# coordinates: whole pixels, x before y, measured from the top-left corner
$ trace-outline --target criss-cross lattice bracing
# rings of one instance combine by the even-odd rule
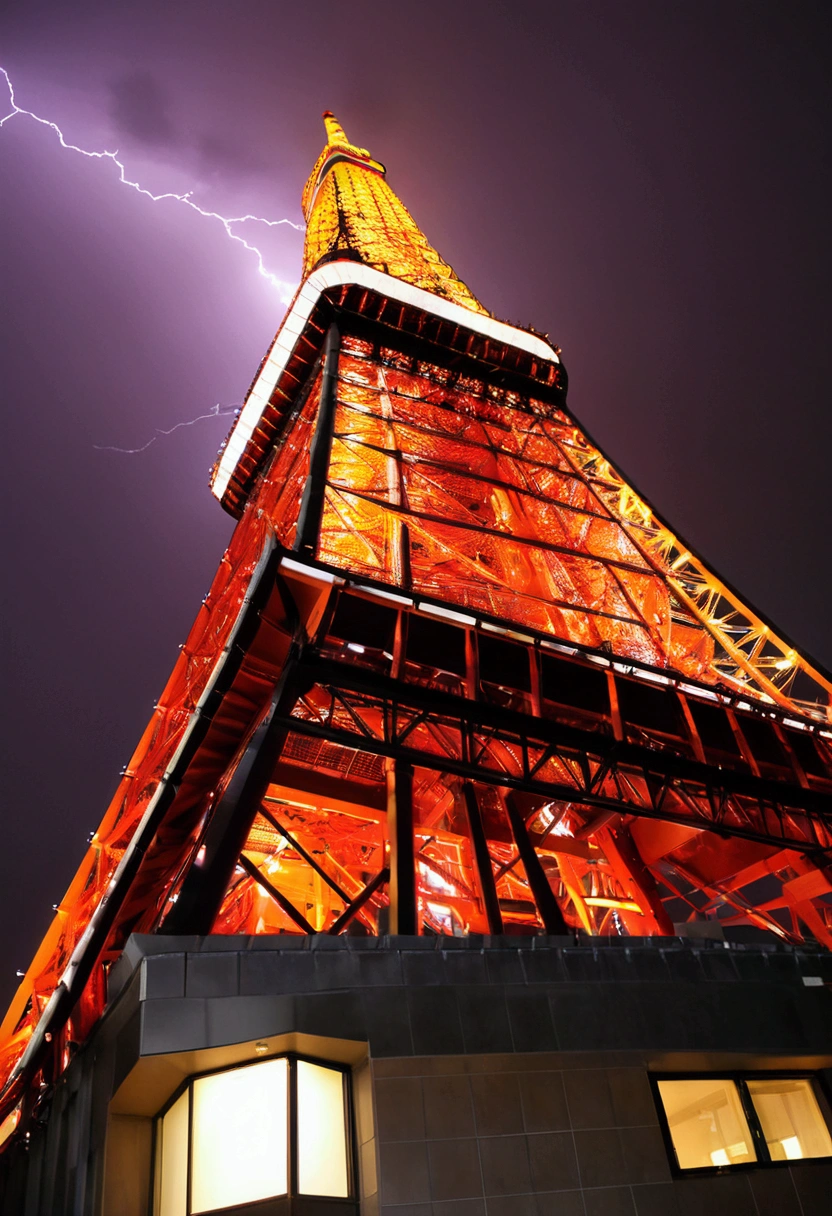
[[[106,1007],[106,974],[131,933],[673,934],[683,922],[705,917],[832,946],[832,727],[829,678],[704,565],[612,467],[568,410],[560,353],[539,335],[496,322],[427,242],[373,160],[327,115],[327,144],[303,193],[307,230],[303,282],[214,469],[213,490],[239,521],[228,551],[119,788],[2,1025],[0,1069],[6,1082],[0,1116],[59,1074]]]
[[[565,411],[404,355],[394,349],[354,340],[344,342],[339,367],[338,403],[319,558],[401,586],[407,569],[413,589],[588,647],[609,647],[617,655],[702,680],[827,720],[830,683],[687,550],[593,447]],[[813,700],[797,700],[792,690],[799,675]]]
[[[582,471],[595,492],[624,527],[639,549],[664,571],[676,605],[676,616],[688,625],[701,625],[714,640],[713,673],[734,689],[755,693],[778,705],[808,714],[819,721],[830,721],[829,703],[832,683],[752,609],[685,546],[577,429],[564,444],[565,455]]]

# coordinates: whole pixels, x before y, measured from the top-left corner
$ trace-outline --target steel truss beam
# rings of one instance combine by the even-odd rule
[[[832,851],[832,799],[823,793],[706,764],[665,751],[616,740],[608,736],[398,681],[307,651],[301,665],[315,682],[317,701],[306,699],[281,721],[290,732],[333,742],[406,764],[451,773],[466,781],[477,781],[597,809],[664,820],[818,856]]]
[[[316,930],[297,908],[280,892],[245,854],[241,853],[237,862],[242,868],[278,905],[289,918],[303,933],[314,934]]]
[[[667,580],[687,621],[702,625],[714,639],[717,648],[714,667],[733,689],[763,696],[778,705],[828,724],[832,710],[832,678],[821,667],[810,661],[718,576],[664,523],[577,427],[568,442],[558,439],[561,450],[613,516],[621,522],[635,546]],[[817,696],[817,700],[800,699],[793,691],[799,673]]]

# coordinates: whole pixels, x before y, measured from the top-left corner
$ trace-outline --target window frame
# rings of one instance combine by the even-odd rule
[[[698,1072],[649,1072],[648,1076],[669,1161],[672,1177],[677,1178],[726,1174],[759,1169],[775,1169],[832,1162],[832,1154],[788,1160],[773,1160],[770,1154],[760,1118],[755,1108],[747,1083],[762,1080],[808,1080],[818,1104],[822,1119],[832,1136],[832,1102],[823,1078],[817,1073],[809,1070],[766,1070],[742,1071],[717,1069]],[[724,1165],[683,1168],[679,1165],[668,1118],[659,1088],[659,1081],[702,1081],[707,1080],[734,1082],[756,1155],[755,1161]]]
[[[286,1201],[288,1211],[294,1210],[291,1205],[309,1200],[317,1204],[332,1205],[333,1212],[339,1209],[345,1214],[358,1210],[358,1174],[356,1156],[355,1118],[351,1067],[334,1061],[293,1051],[275,1051],[252,1059],[190,1074],[176,1089],[153,1117],[151,1160],[151,1214],[157,1216],[159,1209],[159,1130],[163,1119],[184,1093],[188,1093],[186,1216],[194,1216],[191,1204],[193,1147],[192,1142],[194,1083],[200,1079],[249,1068],[275,1060],[287,1060],[287,1189],[284,1194],[210,1210],[204,1216],[220,1213],[247,1215],[249,1211],[280,1200]],[[298,1185],[299,1167],[297,1062],[304,1062],[341,1073],[344,1102],[345,1144],[348,1196],[314,1195],[300,1191]]]

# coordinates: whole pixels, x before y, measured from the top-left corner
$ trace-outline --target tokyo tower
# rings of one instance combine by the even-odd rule
[[[751,926],[784,943],[832,945],[832,679],[709,567],[657,514],[587,434],[568,403],[562,352],[545,335],[496,320],[430,244],[387,181],[386,171],[326,113],[326,144],[302,193],[306,232],[301,284],[213,468],[211,490],[238,525],[169,679],[108,809],[2,1024],[2,1118],[17,1118],[39,1086],[59,1078],[107,1008],[108,975],[131,935],[423,937],[674,937],[690,925]]]

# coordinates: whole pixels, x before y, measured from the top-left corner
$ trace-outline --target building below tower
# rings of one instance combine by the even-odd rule
[[[29,1137],[7,1156],[3,1214],[174,1216],[220,1210],[243,1216],[518,1216],[559,1213],[581,1216],[826,1216],[832,1184],[828,1082],[832,1078],[831,955],[818,949],[717,939],[611,938],[364,937],[319,935],[273,937],[133,938],[111,973],[108,1009],[90,1042],[80,1050],[32,1120]]]

